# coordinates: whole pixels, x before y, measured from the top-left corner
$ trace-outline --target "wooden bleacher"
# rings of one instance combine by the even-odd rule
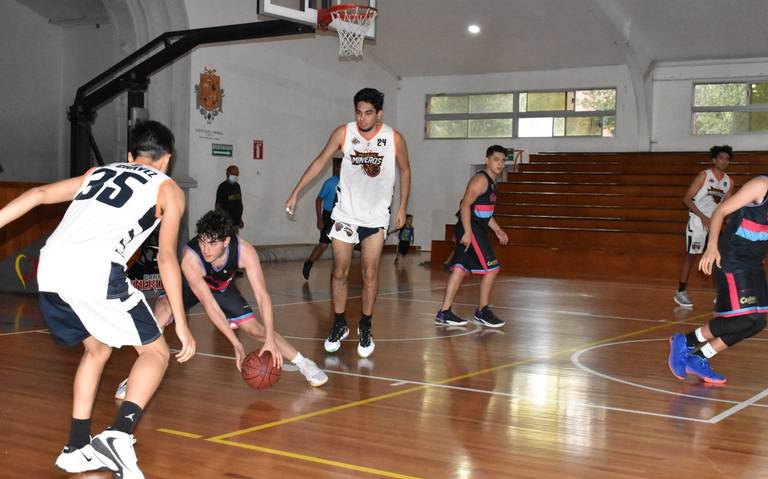
[[[495,218],[509,236],[511,243],[507,247],[495,246],[504,272],[512,274],[547,276],[573,276],[667,280],[676,283],[684,251],[684,233],[688,213],[681,199],[697,172],[712,166],[706,152],[652,152],[648,153],[559,153],[530,155],[530,163],[521,165],[518,172],[509,174],[508,181],[500,183]],[[737,187],[755,175],[768,171],[768,152],[737,152],[727,171]],[[447,224],[443,240],[432,242],[432,265],[439,267],[452,249],[453,224]],[[701,273],[692,273],[690,281],[695,284],[709,284],[709,280]]]
[[[50,234],[58,224],[63,216],[69,204],[64,203],[53,205],[41,205],[0,230],[0,260],[13,254],[44,236]],[[0,207],[4,206],[27,190],[43,183],[5,182],[0,182]]]

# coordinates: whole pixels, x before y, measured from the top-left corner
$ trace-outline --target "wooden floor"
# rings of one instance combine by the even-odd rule
[[[268,391],[254,392],[242,382],[230,358],[232,350],[196,307],[190,318],[198,344],[199,355],[184,366],[174,363],[137,429],[137,455],[148,478],[497,478],[766,477],[768,469],[768,414],[765,335],[758,336],[715,358],[712,365],[729,378],[726,387],[708,387],[692,379],[680,382],[666,368],[669,334],[684,331],[710,317],[712,293],[706,289],[693,290],[694,311],[675,309],[672,300],[675,285],[500,276],[491,301],[497,314],[508,322],[502,330],[435,327],[432,319],[442,297],[447,274],[420,265],[429,255],[409,256],[395,268],[391,255],[384,256],[379,297],[374,318],[375,353],[368,359],[358,359],[353,335],[336,355],[324,354],[322,341],[330,325],[329,261],[318,262],[307,285],[300,276],[300,263],[269,264],[264,267],[280,331],[329,373],[329,383],[313,390],[297,372],[285,371],[279,383]],[[3,295],[0,303],[0,478],[66,478],[52,464],[68,436],[72,377],[81,352],[55,346],[42,321],[34,297]],[[105,372],[94,413],[94,434],[110,423],[116,407],[111,395],[135,356],[128,350],[115,353]],[[461,288],[454,311],[470,317],[478,294],[477,280],[469,279]],[[348,318],[359,315],[359,273],[351,279]],[[91,473],[75,477],[108,478],[108,473]],[[169,330],[170,343],[178,343]]]

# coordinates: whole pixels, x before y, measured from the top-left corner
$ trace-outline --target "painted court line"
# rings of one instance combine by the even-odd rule
[[[156,430],[159,432],[193,439],[199,439],[203,437],[202,435],[185,432],[166,428],[160,428]]]
[[[768,388],[744,401],[711,418],[709,422],[713,424],[716,424],[749,406],[756,405],[755,403],[768,396]]]
[[[416,476],[412,476],[379,469],[331,460],[315,456],[270,448],[232,441],[209,439],[207,441],[223,445],[237,447],[264,453],[321,464],[374,475],[396,479],[422,479]],[[193,439],[200,439],[205,436],[166,428],[160,428],[156,431],[168,434]]]
[[[390,399],[414,392],[421,391],[434,385],[420,385],[397,391],[351,402],[349,403],[271,422],[227,433],[210,438],[207,440],[222,440],[266,429],[272,428],[323,415],[334,413],[384,400]],[[520,365],[554,358],[561,355],[571,353],[594,345],[606,343],[647,333],[672,326],[677,323],[672,322],[658,325],[592,342],[578,347],[561,350],[545,355],[512,362],[445,379],[434,383],[438,385],[447,384],[464,379],[505,369],[513,368]]]
[[[659,393],[682,397],[697,399],[705,401],[739,405],[744,403],[738,401],[707,397],[671,391],[645,385],[608,375],[595,370],[583,364],[580,359],[583,354],[597,349],[614,346],[636,343],[660,341],[668,341],[668,337],[658,339],[649,339],[614,342],[602,344],[583,349],[574,353],[570,358],[572,363],[579,369],[587,373],[601,378],[607,380],[633,387]],[[745,407],[752,405],[758,407],[768,407],[768,405],[758,404],[753,403],[762,398],[759,398],[751,403],[744,406]]]
[[[0,336],[8,336],[24,334],[33,333],[48,333],[49,329],[38,329],[34,330],[16,331],[14,332],[0,333]]]
[[[694,324],[698,325],[698,323],[684,321],[689,320],[700,316],[696,316],[682,320],[671,320],[655,319],[610,315],[597,314],[579,311],[557,310],[538,309],[530,308],[506,306],[500,306],[494,304],[491,309],[501,309],[548,314],[560,314],[609,319],[618,319],[632,321],[660,323],[689,324]],[[442,304],[442,301],[410,298],[381,298],[386,300],[418,302],[436,304]],[[477,305],[470,303],[462,303],[456,302],[452,304],[459,306],[476,307]],[[427,313],[417,313],[420,314],[428,314],[433,317],[435,314]]]

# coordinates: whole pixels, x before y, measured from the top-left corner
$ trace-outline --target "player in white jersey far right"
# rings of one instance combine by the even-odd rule
[[[393,195],[397,169],[400,175],[400,204],[395,216],[395,230],[405,224],[410,185],[410,167],[405,139],[397,131],[381,122],[384,94],[372,88],[363,88],[354,97],[355,121],[336,128],[321,152],[307,168],[285,204],[287,213],[294,214],[299,194],[324,168],[335,152],[341,150],[343,154],[339,183],[337,187],[338,199],[331,216],[333,225],[328,235],[332,242],[334,261],[332,280],[334,323],[325,342],[325,351],[336,352],[349,333],[345,316],[347,293],[347,280],[354,246],[359,243],[361,247],[361,264],[363,284],[361,316],[358,326],[358,355],[366,359],[375,348],[371,332],[373,308],[378,290],[378,271],[386,232],[390,219],[390,208]]]
[[[173,133],[159,122],[146,121],[132,131],[127,162],[93,168],[81,176],[30,189],[0,210],[0,228],[39,205],[72,201],[64,217],[41,251],[38,273],[40,309],[52,335],[58,343],[69,346],[84,345],[84,352],[74,379],[72,417],[69,441],[57,459],[56,466],[72,474],[106,468],[122,479],[143,479],[133,447],[133,430],[147,404],[162,380],[169,361],[169,348],[142,293],[131,286],[125,274],[126,262],[146,238],[160,223],[158,266],[176,321],[176,333],[181,343],[181,350],[175,357],[180,362],[188,361],[195,353],[195,342],[188,328],[182,301],[180,269],[176,253],[176,243],[185,202],[183,191],[166,175],[174,142]],[[112,349],[132,345],[139,354],[129,374],[132,386],[109,428],[91,439],[91,415],[101,375]]]
[[[687,295],[687,282],[695,256],[702,254],[706,248],[710,219],[717,206],[733,193],[733,182],[725,172],[733,156],[733,149],[727,145],[722,146],[713,146],[710,150],[710,157],[713,164],[711,168],[700,172],[690,185],[683,199],[684,204],[689,208],[689,217],[686,229],[686,254],[681,268],[679,288],[674,297],[674,301],[681,307],[690,308],[694,305]]]

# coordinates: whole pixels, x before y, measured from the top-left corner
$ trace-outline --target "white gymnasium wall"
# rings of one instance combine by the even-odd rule
[[[0,89],[3,93],[0,103],[0,164],[5,170],[0,176],[1,181],[50,181],[58,178],[61,173],[61,149],[60,140],[63,125],[59,114],[61,110],[63,50],[62,46],[63,34],[60,28],[50,25],[47,20],[14,0],[0,0],[0,43],[3,47],[3,52],[0,56]]]
[[[686,62],[664,63],[658,64],[653,73],[654,86],[653,109],[653,127],[652,131],[653,149],[657,151],[684,150],[706,150],[716,144],[731,144],[735,150],[768,150],[768,133],[754,133],[735,135],[693,135],[691,107],[694,83],[706,82],[741,81],[752,79],[764,82],[768,81],[768,59],[747,59],[745,60],[729,60],[702,62]]]
[[[97,28],[93,25],[59,26],[51,24],[42,16],[13,0],[0,0],[3,14],[0,18],[0,42],[4,47],[0,60],[0,91],[4,92],[0,108],[0,164],[5,170],[0,176],[2,181],[53,181],[69,175],[69,127],[65,111],[74,99],[76,88],[114,62],[114,29],[108,24]],[[93,133],[107,161],[114,161],[115,124],[113,107],[107,106],[100,111]]]
[[[194,221],[214,206],[216,187],[224,180],[226,166],[233,163],[240,167],[240,180],[244,197],[244,237],[257,244],[312,243],[317,241],[318,232],[315,226],[314,200],[324,179],[330,175],[330,166],[301,196],[294,220],[289,220],[282,207],[291,190],[305,169],[323,147],[334,128],[354,119],[353,94],[367,85],[386,92],[384,120],[396,127],[397,80],[369,58],[359,62],[341,62],[337,59],[338,39],[330,35],[317,36],[309,35],[299,38],[243,42],[198,48],[191,56],[190,124],[190,175],[197,180],[198,187],[190,192],[189,207],[190,228],[193,232]],[[227,11],[205,0],[186,0],[190,28],[195,28],[256,21],[255,1],[245,0],[227,1]],[[216,69],[221,78],[221,87],[224,91],[223,111],[209,126],[195,107],[194,88],[204,67]],[[234,145],[234,158],[212,157],[211,146],[214,142]],[[252,160],[252,143],[254,139],[264,140],[264,161]],[[200,130],[213,130],[220,140],[201,139]]]
[[[412,190],[409,212],[415,215],[416,244],[429,250],[431,240],[444,238],[444,225],[455,221],[455,213],[471,172],[470,165],[484,162],[485,151],[488,146],[495,143],[524,150],[528,153],[568,151],[630,151],[636,149],[635,132],[637,128],[637,116],[634,95],[628,71],[625,66],[604,67],[532,72],[523,72],[477,75],[403,78],[398,96],[398,127],[408,143],[413,175]],[[616,136],[612,138],[525,138],[517,139],[437,140],[424,138],[424,118],[426,95],[438,93],[471,93],[494,92],[527,89],[545,89],[603,87],[617,87],[617,119]]]

